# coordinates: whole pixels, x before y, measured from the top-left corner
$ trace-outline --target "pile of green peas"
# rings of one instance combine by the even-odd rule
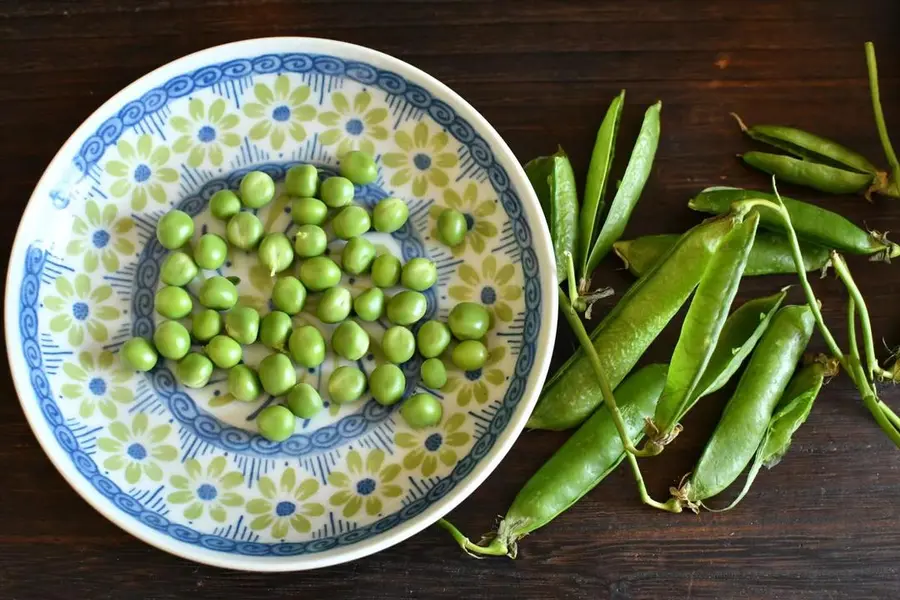
[[[428,258],[414,258],[404,264],[394,255],[379,252],[365,234],[372,230],[389,234],[403,227],[410,216],[407,204],[399,198],[383,198],[370,213],[354,201],[355,185],[368,185],[378,177],[374,158],[354,150],[341,158],[339,175],[321,180],[315,165],[297,165],[288,170],[284,184],[295,229],[291,238],[281,231],[267,232],[256,211],[274,200],[277,186],[269,174],[256,170],[244,176],[237,192],[227,189],[216,192],[209,201],[211,216],[224,223],[224,236],[206,232],[194,242],[194,219],[177,209],[161,217],[156,230],[159,243],[170,251],[160,268],[161,287],[155,297],[155,310],[163,319],[150,340],[138,336],[123,344],[121,358],[137,371],[150,371],[161,357],[176,361],[175,376],[186,387],[201,388],[209,383],[216,367],[227,371],[227,390],[237,401],[254,402],[266,395],[285,399],[260,410],[256,419],[260,434],[272,441],[282,441],[293,435],[296,418],[311,419],[326,405],[317,389],[297,378],[297,367],[312,369],[324,363],[328,348],[322,332],[314,325],[294,323],[310,294],[317,294],[314,313],[321,322],[336,325],[329,343],[334,354],[348,361],[359,361],[370,352],[371,337],[359,322],[389,321],[379,345],[385,360],[367,375],[355,366],[336,366],[326,384],[329,401],[341,404],[358,401],[368,391],[377,402],[387,406],[402,401],[407,392],[406,376],[400,366],[419,353],[424,360],[420,371],[422,387],[438,391],[448,382],[443,354],[460,370],[477,370],[484,366],[488,353],[483,341],[490,324],[490,313],[480,304],[465,302],[454,306],[446,323],[434,319],[421,323],[429,305],[423,293],[438,282],[437,266]],[[272,311],[263,316],[254,308],[238,304],[237,278],[200,272],[221,269],[233,249],[253,254],[275,280],[271,298]],[[399,413],[412,428],[436,426],[442,419],[442,405],[434,395],[425,392],[409,395]],[[460,244],[465,233],[465,218],[461,213],[439,220],[439,238],[450,246]],[[354,277],[369,275],[372,285],[354,297],[341,283],[344,273]],[[259,343],[271,351],[255,369],[244,362],[245,347]],[[333,239],[346,240],[338,262],[327,255],[329,224]],[[199,280],[194,297],[184,287]],[[384,290],[398,286],[405,288],[388,297]]]

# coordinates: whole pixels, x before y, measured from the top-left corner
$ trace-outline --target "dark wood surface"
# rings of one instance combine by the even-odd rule
[[[3,261],[7,261],[17,221],[41,172],[70,132],[110,95],[150,70],[187,53],[228,41],[271,35],[318,35],[368,45],[410,62],[447,83],[481,111],[523,161],[563,144],[583,178],[596,128],[610,98],[621,88],[629,90],[619,153],[624,156],[647,104],[663,99],[662,136],[654,172],[627,234],[682,231],[698,219],[684,206],[690,193],[710,184],[765,186],[766,179],[743,168],[733,156],[748,146],[727,114],[736,110],[749,121],[793,124],[831,136],[883,163],[871,116],[862,43],[874,39],[879,52],[885,110],[900,144],[900,4],[896,0],[632,1],[538,2],[295,2],[288,0],[231,0],[166,2],[3,0],[0,4],[0,105]],[[900,597],[900,455],[874,423],[846,378],[837,378],[825,390],[782,465],[762,475],[742,505],[731,513],[672,516],[640,506],[629,473],[620,469],[564,515],[521,543],[520,559],[474,560],[462,554],[443,531],[433,528],[375,556],[317,572],[262,575],[226,571],[194,564],[150,548],[106,521],[70,489],[42,453],[22,415],[7,370],[3,370],[0,415],[0,598],[329,598],[476,597],[855,599]],[[526,432],[496,472],[451,516],[472,537],[490,528],[528,477],[563,441],[565,434]],[[692,467],[728,393],[706,400],[685,421],[686,431],[662,457],[644,462],[652,492],[659,496]],[[851,262],[872,311],[876,335],[900,344],[900,267]],[[857,198],[822,198],[822,202],[875,229],[900,231],[900,200],[881,199],[872,206]],[[816,283],[828,322],[842,336],[844,301],[839,283],[828,278]],[[759,278],[742,284],[741,300],[773,291],[791,278]],[[597,280],[623,291],[631,281],[611,259],[602,266]],[[651,349],[648,359],[666,360],[677,336],[672,326]],[[554,365],[573,351],[574,341],[561,320]],[[900,406],[900,392],[885,387],[883,397]]]

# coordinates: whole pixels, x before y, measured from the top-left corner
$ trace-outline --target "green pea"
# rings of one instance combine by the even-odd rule
[[[221,317],[219,313],[210,309],[203,309],[193,314],[192,318],[191,333],[195,340],[202,341],[208,341],[220,333],[222,326]]]
[[[287,440],[293,434],[296,422],[296,418],[288,408],[280,405],[271,405],[260,411],[257,417],[257,425],[260,435],[269,440],[275,442],[279,442]]]
[[[418,257],[412,259],[403,266],[401,276],[401,284],[405,287],[417,291],[423,291],[431,287],[436,283],[438,275],[434,262],[426,258]]]
[[[200,304],[207,308],[218,310],[226,310],[231,308],[236,304],[238,296],[237,289],[234,283],[225,277],[216,275],[204,281],[198,294]]]
[[[380,200],[373,209],[372,219],[375,230],[384,233],[392,233],[398,230],[407,222],[409,215],[409,210],[408,206],[404,200],[397,198],[391,197]]]
[[[307,197],[315,196],[319,183],[318,172],[315,166],[307,164],[292,166],[287,172],[285,178],[285,191],[292,196]]]
[[[385,300],[383,291],[378,288],[369,288],[358,295],[353,302],[353,309],[356,314],[361,320],[370,322],[375,321],[381,317],[384,311]]]
[[[442,404],[433,396],[426,393],[420,393],[412,396],[405,401],[400,410],[401,415],[407,424],[414,429],[419,429],[436,426],[440,423],[442,416]]]
[[[345,206],[352,202],[354,195],[354,187],[352,182],[348,178],[332,176],[325,179],[321,184],[319,192],[319,196],[324,203],[328,206],[334,208]]]
[[[371,372],[368,383],[370,392],[375,400],[380,404],[387,406],[392,405],[401,399],[405,391],[406,385],[406,379],[402,369],[393,364],[387,363],[378,366]]]
[[[437,220],[437,231],[439,239],[446,245],[450,247],[454,247],[460,245],[465,239],[466,234],[468,230],[468,226],[465,215],[461,212],[455,209],[447,208],[440,213]]]
[[[275,185],[273,179],[266,173],[259,171],[252,171],[244,176],[240,184],[240,195],[244,206],[253,209],[260,208],[271,202],[274,197],[275,191]]]
[[[374,260],[376,252],[375,246],[369,241],[362,237],[353,237],[347,243],[342,250],[341,261],[343,269],[346,273],[357,275],[361,274],[368,270]]]
[[[371,277],[374,284],[380,288],[386,288],[395,286],[399,282],[401,270],[401,263],[398,258],[390,254],[383,254],[376,257],[372,264],[371,271]]]
[[[221,267],[226,261],[228,248],[225,240],[221,237],[215,234],[208,233],[201,236],[197,242],[194,251],[194,259],[199,267],[208,270],[215,270]]]
[[[434,389],[440,389],[447,383],[447,377],[446,368],[443,362],[438,358],[429,358],[422,363],[420,370],[422,381],[425,386]]]
[[[288,394],[286,400],[286,404],[289,409],[297,418],[310,419],[316,416],[323,408],[323,401],[317,390],[307,383],[297,383]]]
[[[359,399],[364,393],[366,386],[366,378],[362,371],[356,367],[346,366],[341,366],[334,370],[331,375],[328,382],[328,392],[331,400],[336,403],[341,404],[353,402]]]
[[[353,321],[345,321],[339,325],[334,331],[332,335],[331,342],[332,348],[336,354],[346,359],[355,361],[360,359],[367,353],[369,346],[369,337],[365,330],[358,324]]]
[[[451,333],[446,324],[436,320],[430,320],[421,325],[417,333],[417,346],[421,355],[426,358],[431,358],[436,357],[443,353],[449,345],[451,340]]]
[[[282,350],[285,346],[290,335],[292,324],[291,317],[286,313],[279,311],[272,311],[262,318],[259,331],[259,341],[267,347],[277,350]]]
[[[266,357],[260,362],[258,370],[259,378],[265,392],[273,396],[280,396],[286,394],[296,383],[296,372],[294,366],[286,355],[279,353],[273,353]]]
[[[382,342],[382,349],[387,359],[393,363],[400,364],[409,360],[413,355],[415,351],[415,339],[413,333],[405,327],[401,326],[394,326],[387,329],[383,335]]]
[[[247,345],[255,343],[259,334],[260,319],[259,314],[255,308],[239,305],[229,311],[225,316],[225,328],[228,335],[241,344]]]
[[[298,314],[303,308],[306,298],[306,289],[300,281],[292,276],[286,276],[278,279],[274,285],[272,293],[272,301],[276,308],[290,315]]]
[[[122,345],[120,356],[129,367],[137,371],[145,372],[150,370],[156,365],[158,358],[158,354],[156,349],[146,338],[140,337],[136,337],[130,339]]]
[[[423,317],[427,309],[427,298],[421,293],[416,291],[404,290],[395,295],[388,301],[386,310],[387,316],[391,323],[399,325],[410,325],[415,323]]]
[[[186,317],[192,311],[192,301],[190,295],[182,287],[166,286],[159,289],[155,296],[155,307],[158,314],[169,319],[180,319]]]
[[[323,323],[337,323],[343,321],[349,316],[352,306],[352,297],[350,291],[343,287],[335,286],[326,290],[319,300],[316,310],[316,315]]]
[[[325,252],[328,240],[325,231],[317,225],[308,224],[300,226],[295,236],[294,246],[294,250],[299,257],[305,258],[316,257],[321,255]]]
[[[209,202],[210,213],[217,219],[223,221],[227,221],[241,210],[241,200],[232,190],[224,189],[214,193]]]
[[[294,258],[294,253],[291,243],[285,234],[280,232],[266,234],[259,246],[257,253],[260,263],[268,269],[271,276],[281,272],[291,266]]]
[[[310,325],[306,325],[293,330],[290,336],[288,344],[291,357],[298,365],[309,368],[313,368],[322,364],[325,359],[326,350],[324,338],[319,330],[315,327]]]
[[[176,377],[185,386],[191,388],[203,388],[209,381],[213,372],[213,363],[205,356],[196,352],[191,352],[178,362],[176,369]]]
[[[194,223],[191,217],[185,212],[178,210],[171,210],[160,219],[157,225],[156,235],[159,242],[164,248],[171,250],[178,249],[188,242],[194,232]]]
[[[326,221],[328,208],[323,202],[315,198],[309,197],[303,197],[292,200],[291,205],[291,216],[294,223],[300,225],[321,225]]]
[[[243,357],[243,350],[241,344],[227,335],[215,335],[204,348],[207,355],[217,367],[224,369],[230,369],[239,363]]]
[[[238,400],[245,402],[251,402],[256,400],[262,392],[261,384],[255,371],[247,365],[239,364],[230,368],[228,372],[227,386],[228,392]]]
[[[340,160],[340,174],[356,185],[364,185],[372,183],[377,179],[378,171],[374,158],[367,153],[358,150],[354,150],[343,155]]]
[[[349,239],[353,237],[361,236],[370,229],[371,221],[368,213],[363,207],[356,205],[351,205],[344,208],[336,215],[332,221],[332,227],[335,234],[339,239]]]
[[[249,212],[240,212],[229,219],[226,228],[226,237],[229,243],[242,250],[249,251],[256,247],[263,235],[264,231],[263,224],[257,216]]]
[[[180,323],[176,321],[165,321],[156,327],[153,337],[153,342],[160,355],[168,359],[175,360],[179,360],[187,354],[190,348],[190,335],[187,329]]]
[[[448,324],[455,337],[460,340],[477,340],[484,337],[490,325],[490,314],[486,308],[480,304],[472,302],[461,302],[452,308],[448,317]]]
[[[459,343],[453,350],[451,354],[451,360],[455,366],[465,371],[473,371],[482,368],[485,364],[487,360],[488,354],[487,348],[480,341],[474,340],[466,340]]]
[[[184,286],[191,282],[198,273],[199,269],[193,259],[186,253],[182,251],[176,251],[168,254],[161,265],[160,272],[160,279],[164,284],[172,286]]]
[[[299,276],[300,280],[308,290],[315,291],[321,291],[335,286],[339,284],[341,279],[341,271],[337,264],[329,258],[322,256],[318,256],[313,258],[306,260],[300,265]]]

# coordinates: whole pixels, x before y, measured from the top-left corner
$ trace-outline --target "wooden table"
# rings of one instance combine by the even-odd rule
[[[884,103],[896,142],[900,144],[900,5],[894,0],[717,2],[631,0],[627,2],[360,2],[352,3],[234,0],[129,3],[104,0],[0,1],[0,108],[3,239],[9,249],[20,214],[42,170],[71,131],[110,95],[149,70],[190,52],[228,41],[275,35],[323,36],[370,46],[411,62],[451,86],[484,114],[523,161],[563,145],[583,178],[596,128],[609,100],[622,87],[629,91],[618,153],[625,156],[646,105],[664,100],[662,136],[654,172],[627,234],[681,231],[698,220],[685,206],[690,194],[710,184],[766,186],[765,178],[744,168],[733,156],[749,146],[727,114],[736,110],[749,121],[793,124],[831,136],[883,163],[871,115],[862,44],[874,39],[879,51]],[[443,531],[432,528],[380,554],[318,572],[276,575],[230,572],[193,564],[149,547],[104,520],[66,485],[41,451],[22,415],[9,376],[4,372],[0,408],[0,598],[109,598],[400,597],[745,598],[897,598],[900,592],[900,453],[878,429],[845,376],[830,383],[782,464],[761,477],[740,508],[726,514],[661,514],[640,505],[630,475],[621,469],[551,525],[523,541],[519,559],[474,560],[462,554]],[[566,435],[534,432],[524,434],[496,472],[451,517],[473,537],[489,529],[527,478],[560,444]],[[706,400],[685,420],[685,432],[662,458],[644,461],[652,493],[660,496],[692,467],[728,394]],[[872,311],[877,336],[900,343],[899,267],[854,260],[852,265]],[[878,230],[900,230],[900,200],[823,197],[828,206]],[[844,302],[839,282],[829,279],[816,282],[827,319],[839,336],[844,334]],[[741,300],[771,292],[792,279],[762,278],[743,283]],[[623,292],[632,280],[609,259],[596,280]],[[652,348],[647,359],[666,361],[679,331],[672,326]],[[555,365],[574,350],[574,340],[561,320]],[[900,392],[885,387],[883,397],[900,405]]]

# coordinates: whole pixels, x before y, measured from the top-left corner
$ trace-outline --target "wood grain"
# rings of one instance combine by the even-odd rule
[[[0,159],[5,195],[0,226],[7,262],[18,219],[41,172],[73,129],[109,96],[148,71],[182,55],[226,41],[273,35],[317,35],[367,45],[405,59],[449,84],[486,116],[522,160],[565,146],[580,178],[584,175],[596,127],[610,98],[624,87],[629,91],[618,155],[625,155],[647,104],[663,99],[662,136],[655,170],[627,234],[683,231],[698,220],[684,205],[692,192],[711,184],[765,186],[765,179],[744,169],[733,156],[749,147],[727,114],[736,110],[749,121],[793,124],[833,137],[883,163],[868,104],[862,43],[871,38],[878,46],[885,111],[900,139],[900,4],[893,0],[712,2],[697,0],[606,2],[296,2],[288,0],[219,0],[204,2],[0,1],[0,7],[0,128],[4,133]],[[107,522],[69,488],[41,452],[19,409],[7,369],[3,371],[0,411],[0,598],[148,598],[355,597],[362,598],[479,597],[641,599],[658,598],[859,599],[900,597],[900,454],[879,431],[845,378],[835,379],[826,389],[781,466],[762,474],[741,507],[731,513],[671,516],[640,506],[629,474],[620,469],[563,516],[522,542],[520,560],[474,560],[465,556],[435,527],[376,556],[317,572],[269,576],[232,572],[196,565],[148,547]],[[561,444],[565,433],[525,433],[499,468],[451,517],[473,537],[490,528],[531,473]],[[727,397],[727,391],[702,403],[685,421],[685,432],[662,458],[645,461],[651,491],[659,496],[692,467]],[[899,267],[854,260],[851,264],[869,303],[877,336],[900,343]],[[821,198],[823,203],[874,229],[900,231],[900,204],[884,198],[871,205],[858,198]],[[845,331],[840,283],[828,278],[815,283],[829,321],[841,339]],[[625,290],[631,279],[611,259],[602,265],[595,281]],[[768,293],[792,278],[763,278],[743,283],[740,300]],[[648,353],[647,360],[666,360],[678,334],[670,326]],[[574,339],[562,325],[554,358],[556,366],[575,348]],[[898,406],[900,393],[885,387],[884,398]]]

